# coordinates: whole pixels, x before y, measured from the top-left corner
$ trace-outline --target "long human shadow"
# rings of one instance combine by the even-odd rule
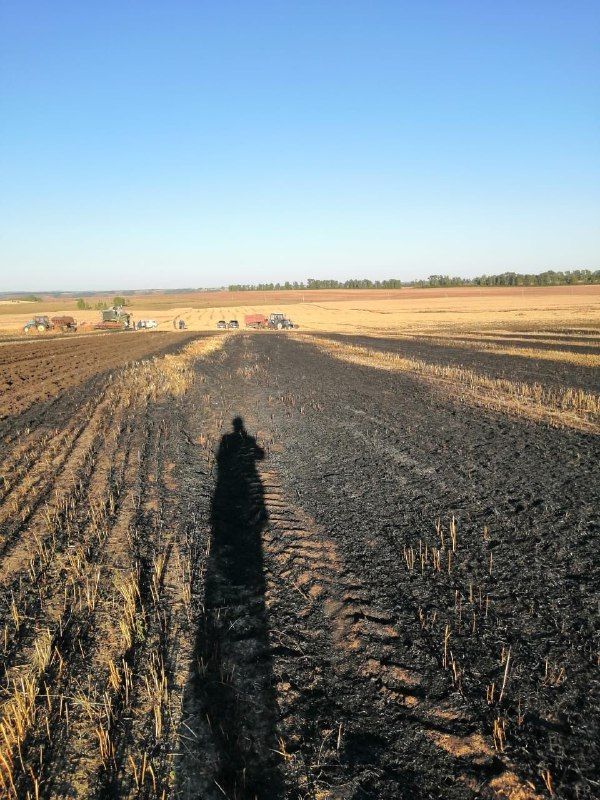
[[[255,464],[266,456],[263,450],[246,430],[242,418],[233,419],[233,431],[222,436],[217,456],[217,480],[211,507],[211,544],[206,576],[205,605],[205,629],[201,648],[205,706],[205,712],[210,723],[218,758],[218,784],[229,798],[274,800],[283,796],[283,786],[276,753],[278,749],[275,730],[276,708],[268,634],[262,540],[262,533],[268,519],[264,501],[264,489]]]

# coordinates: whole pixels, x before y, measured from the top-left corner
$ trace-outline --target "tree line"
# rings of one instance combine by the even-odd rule
[[[331,279],[319,280],[310,278],[305,282],[295,282],[248,284],[232,284],[228,286],[228,291],[255,291],[293,290],[332,289],[400,289],[404,283],[398,279],[392,279],[372,281],[368,279],[353,279],[342,281]]]
[[[575,270],[559,271],[550,270],[535,274],[524,274],[513,272],[507,272],[496,275],[483,275],[469,279],[452,277],[445,275],[433,275],[424,281],[414,281],[409,285],[424,287],[479,286],[540,286],[590,284],[600,283],[600,270],[593,271],[586,269],[579,269]]]
[[[76,302],[77,309],[82,310],[90,310],[92,309],[92,305],[88,303],[84,298],[78,298]],[[127,299],[122,296],[114,296],[112,305],[115,307],[128,305]],[[103,301],[98,301],[93,307],[98,310],[105,310],[109,308],[108,302]]]
[[[322,280],[309,278],[306,282],[288,281],[282,283],[232,284],[228,286],[228,291],[264,291],[334,289],[399,289],[405,286],[423,288],[432,288],[466,286],[542,286],[588,284],[600,284],[600,270],[577,269],[561,271],[548,270],[537,274],[525,274],[513,272],[506,272],[495,275],[483,275],[471,278],[453,277],[446,275],[432,275],[423,280],[405,281],[399,279],[373,280],[367,279],[353,279],[342,281],[331,279]]]

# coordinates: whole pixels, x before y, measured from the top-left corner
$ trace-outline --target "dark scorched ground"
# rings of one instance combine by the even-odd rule
[[[198,668],[190,678],[183,708],[189,749],[176,765],[181,797],[449,798],[506,797],[494,782],[511,773],[544,796],[543,774],[549,775],[557,797],[590,798],[598,795],[599,690],[597,624],[598,598],[598,439],[466,406],[407,375],[345,364],[292,337],[260,334],[231,337],[223,351],[198,364],[201,388],[188,397],[184,410],[190,446],[183,455],[192,505],[181,513],[210,521],[211,545],[198,627]],[[440,520],[447,558],[452,517],[456,520],[457,542],[449,573],[445,559],[439,573],[419,566],[419,548],[440,546],[436,520]],[[218,452],[211,475],[194,469],[197,438],[208,433]],[[490,746],[496,720],[504,724],[504,752],[477,745],[479,733]],[[417,566],[407,569],[405,547],[416,553]],[[485,698],[491,684],[496,685],[492,704]],[[458,675],[448,666],[449,650]]]

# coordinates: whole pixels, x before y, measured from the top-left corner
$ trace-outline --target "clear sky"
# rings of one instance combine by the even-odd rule
[[[137,0],[65,1],[1,0],[0,5],[0,290],[24,290],[215,286],[229,283],[326,277],[416,278],[440,272],[455,274],[600,266],[600,2],[511,0],[431,1],[263,0]]]

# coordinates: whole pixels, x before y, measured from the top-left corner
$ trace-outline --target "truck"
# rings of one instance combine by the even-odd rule
[[[50,318],[46,315],[36,315],[24,325],[24,332],[29,333],[33,331],[43,332],[58,329],[64,332],[73,331],[77,331],[77,321],[71,316],[64,315]]]
[[[131,315],[123,310],[123,306],[115,306],[102,311],[102,320],[93,327],[98,330],[129,330],[133,329],[131,325]]]
[[[276,329],[278,330],[299,328],[294,323],[281,312],[275,312],[270,314],[268,318],[261,314],[255,314],[245,315],[244,320],[245,327],[257,329]]]

